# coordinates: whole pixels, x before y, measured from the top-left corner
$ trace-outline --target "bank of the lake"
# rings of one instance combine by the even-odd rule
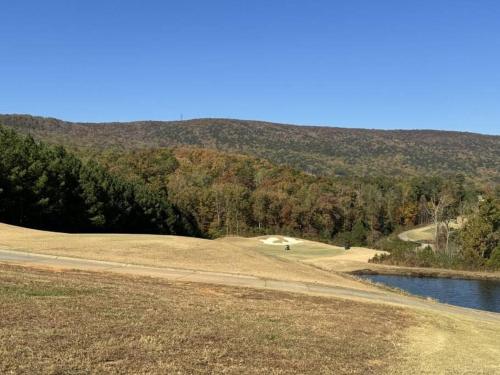
[[[424,277],[389,275],[364,275],[362,277],[371,281],[406,291],[414,295],[432,298],[440,302],[458,306],[488,311],[500,313],[500,281],[496,280],[473,280],[469,279]]]
[[[360,264],[348,270],[343,270],[344,272],[355,275],[387,275],[402,276],[425,277],[474,280],[493,280],[500,281],[500,272],[498,271],[491,272],[485,271],[474,271],[458,270],[438,268],[409,267],[375,264],[372,263],[363,265]]]

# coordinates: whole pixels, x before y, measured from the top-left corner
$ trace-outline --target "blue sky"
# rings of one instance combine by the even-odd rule
[[[168,1],[65,0],[29,1],[18,0],[0,2],[0,113],[28,113],[78,121],[96,121],[153,119],[164,120],[184,118],[223,117],[265,120],[288,123],[389,129],[400,128],[432,128],[500,134],[500,2],[491,0],[432,0],[412,1],[390,0],[298,1],[230,0]]]

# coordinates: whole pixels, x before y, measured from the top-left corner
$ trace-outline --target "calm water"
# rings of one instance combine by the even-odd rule
[[[500,281],[486,280],[473,280],[420,277],[388,275],[363,275],[363,277],[373,281],[382,283],[405,290],[415,295],[428,296],[444,303],[465,307],[496,312],[500,312]]]

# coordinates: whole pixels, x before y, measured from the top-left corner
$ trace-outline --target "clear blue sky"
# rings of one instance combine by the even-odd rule
[[[278,122],[372,128],[429,128],[471,131],[500,134],[500,2],[496,0],[424,0],[420,1],[384,0],[300,0],[198,0],[158,1],[104,0],[13,0],[0,3],[0,113],[28,113],[78,121],[161,119],[220,117],[269,120]]]

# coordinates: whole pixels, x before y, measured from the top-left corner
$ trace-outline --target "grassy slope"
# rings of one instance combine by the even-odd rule
[[[395,308],[278,292],[181,283],[171,283],[144,278],[131,278],[108,275],[76,272],[57,273],[0,265],[0,373],[129,373],[133,374],[200,373],[318,373],[352,374],[382,373],[403,337],[402,330],[411,324],[412,314]],[[383,319],[384,325],[372,324]]]
[[[220,373],[403,374],[413,373],[432,374],[496,374],[500,369],[498,362],[500,326],[496,323],[470,320],[461,317],[427,313],[387,306],[281,292],[178,282],[169,282],[148,278],[119,276],[110,274],[72,271],[54,272],[0,264],[0,373],[129,373],[133,374],[194,373]]]
[[[0,115],[0,123],[50,141],[76,146],[104,148],[115,147],[131,148],[158,147],[169,147],[183,145],[216,149],[247,154],[268,159],[277,163],[288,164],[308,172],[320,173],[405,175],[419,173],[453,173],[462,172],[467,175],[496,180],[500,179],[500,137],[466,133],[438,131],[383,131],[377,130],[295,126],[253,121],[222,119],[205,119],[184,121],[160,122],[149,121],[128,123],[94,124],[70,123],[54,119],[26,116]]]
[[[0,224],[0,247],[40,253],[145,265],[173,267],[209,271],[237,273],[265,277],[273,279],[315,282],[363,289],[363,285],[334,273],[320,271],[307,265],[295,261],[291,258],[272,256],[272,252],[277,252],[274,246],[263,245],[258,239],[230,238],[215,240],[207,240],[189,237],[152,235],[102,234],[67,234],[34,230],[4,224]],[[318,247],[326,255],[339,253],[339,248],[306,240],[302,246],[293,246],[293,254],[300,252],[304,254],[311,249],[316,258]]]
[[[406,374],[418,369],[417,373],[493,373],[500,370],[498,365],[500,324],[473,316],[435,310],[396,309],[388,306],[270,291],[161,281],[156,279],[87,272],[55,272],[0,265],[0,355],[0,372],[29,373],[37,372],[50,373],[84,372],[91,369],[97,372],[161,373],[174,371],[189,372],[219,372],[224,368],[230,372],[261,373],[377,373]],[[347,252],[312,242],[292,246],[293,259],[282,259],[286,254],[273,247],[271,251],[257,239],[228,238],[211,241],[168,236],[88,235],[67,235],[0,225],[0,246],[44,252],[161,265],[179,265],[231,271],[245,267],[246,272],[282,279],[315,280],[342,286],[360,287],[358,282],[302,265],[294,260],[329,263],[336,259],[337,270],[343,263],[363,262],[364,252]]]
[[[406,333],[408,340],[399,355],[399,360],[392,362],[388,373],[415,374],[443,374],[464,375],[475,374],[493,375],[500,374],[500,344],[498,339],[500,335],[500,324],[470,320],[460,316],[441,316],[420,312],[418,324],[412,326]]]
[[[218,242],[225,243],[229,243],[248,250],[254,250],[267,255],[284,259],[297,260],[303,260],[311,258],[336,256],[344,253],[343,248],[336,246],[318,242],[300,239],[300,243],[291,245],[290,251],[284,251],[284,245],[267,245],[261,241],[269,237],[273,237],[277,238],[281,241],[286,241],[280,236],[262,236],[260,237],[251,238],[235,237],[227,237],[217,240]]]

